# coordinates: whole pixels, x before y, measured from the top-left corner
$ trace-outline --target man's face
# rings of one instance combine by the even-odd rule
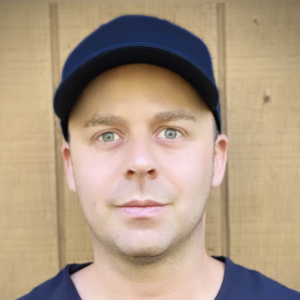
[[[84,91],[72,112],[69,120],[70,142],[70,153],[67,143],[63,148],[70,188],[77,193],[85,215],[93,234],[94,245],[100,246],[107,251],[131,258],[160,256],[178,247],[191,237],[194,232],[201,230],[206,201],[212,184],[214,164],[213,116],[193,87],[175,73],[159,67],[143,64],[123,66],[107,71],[92,81]]]

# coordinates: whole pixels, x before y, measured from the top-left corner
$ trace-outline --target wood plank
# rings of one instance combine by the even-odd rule
[[[217,69],[218,51],[216,40],[217,40],[217,27],[216,4],[158,4],[146,3],[134,4],[106,3],[100,4],[96,3],[78,4],[59,4],[58,8],[60,60],[61,69],[68,55],[79,42],[102,24],[107,22],[116,17],[125,14],[143,14],[155,16],[169,20],[191,31],[204,40],[211,52],[216,77],[218,77]],[[66,260],[64,263],[79,262],[92,260],[92,250],[89,229],[82,214],[80,206],[76,197],[69,192],[67,185],[65,185],[65,219],[64,226],[65,230]],[[208,204],[207,223],[207,249],[209,254],[219,255],[222,253],[221,236],[221,188],[213,190]]]
[[[227,72],[227,124],[230,143],[228,176],[229,180],[230,249],[231,257],[238,263],[258,270],[290,287],[300,291],[300,220],[299,216],[300,206],[299,196],[300,192],[300,92],[299,88],[300,76],[300,3],[284,4],[264,4],[226,4]]]
[[[220,2],[217,6],[217,16],[218,44],[218,84],[219,94],[221,106],[221,133],[225,133],[227,136],[227,111],[226,88],[226,49],[225,10],[225,4]],[[229,241],[229,223],[228,200],[228,178],[226,171],[220,189],[221,211],[221,216],[219,216],[221,221],[221,233],[222,243],[221,241],[222,249],[222,255],[228,257],[230,248]]]
[[[1,38],[0,51],[0,97],[1,101],[0,118],[0,134],[1,138],[0,149],[0,237],[1,241],[0,254],[0,282],[1,300],[14,299],[28,292],[35,286],[55,274],[58,270],[57,225],[55,190],[54,144],[52,102],[50,49],[49,40],[49,13],[47,4],[0,4],[0,34]]]
[[[56,181],[56,190],[57,212],[58,239],[59,243],[58,242],[59,252],[58,250],[59,258],[59,269],[63,268],[65,260],[65,240],[64,215],[65,211],[64,204],[64,165],[61,153],[61,147],[63,140],[61,129],[60,122],[57,116],[55,114],[54,119],[55,145],[55,159]],[[50,40],[51,44],[52,80],[53,96],[60,82],[59,43],[59,34],[58,23],[57,4],[55,3],[49,3],[50,21]]]

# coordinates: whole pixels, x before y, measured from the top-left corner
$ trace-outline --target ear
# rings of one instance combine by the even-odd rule
[[[71,159],[71,155],[70,148],[68,143],[64,142],[61,148],[65,166],[67,179],[68,185],[71,191],[75,192],[76,194],[76,187],[74,177],[72,160]]]
[[[217,138],[216,143],[215,141],[214,162],[214,173],[212,183],[212,187],[216,187],[220,185],[222,182],[225,173],[226,167],[227,158],[228,140],[227,136],[223,134],[220,134]]]

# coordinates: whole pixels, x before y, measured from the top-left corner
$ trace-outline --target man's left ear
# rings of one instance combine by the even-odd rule
[[[225,173],[226,167],[227,158],[228,140],[227,136],[224,134],[219,134],[215,143],[214,158],[214,173],[212,183],[212,187],[216,187],[220,185],[222,182]]]

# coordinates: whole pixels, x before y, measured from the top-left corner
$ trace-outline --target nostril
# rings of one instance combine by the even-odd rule
[[[147,176],[147,175],[153,178],[157,176],[157,171],[155,169],[151,169],[145,172],[136,172],[133,170],[129,170],[127,171],[125,176],[128,178],[132,178],[133,176],[142,177]]]
[[[131,176],[134,174],[134,171],[130,170],[128,170],[128,175]]]
[[[155,176],[156,172],[154,169],[149,170],[148,172],[151,176]]]

